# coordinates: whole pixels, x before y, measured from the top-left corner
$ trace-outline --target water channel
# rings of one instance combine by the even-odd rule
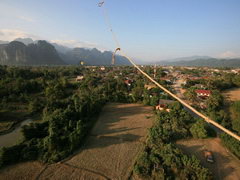
[[[21,128],[25,125],[27,125],[31,123],[32,121],[31,119],[27,119],[23,121],[14,129],[14,130],[9,133],[1,135],[0,136],[0,147],[6,147],[14,145],[18,142],[23,138],[23,136],[21,132]]]

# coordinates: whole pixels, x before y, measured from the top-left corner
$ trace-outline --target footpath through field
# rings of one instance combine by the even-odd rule
[[[4,180],[4,178],[18,179],[22,177],[26,177],[23,179],[127,179],[131,172],[136,156],[141,149],[147,133],[147,129],[151,127],[152,123],[152,108],[138,104],[125,104],[113,103],[105,106],[98,120],[88,137],[84,146],[74,155],[70,158],[60,163],[54,164],[47,166],[37,166],[38,169],[34,170],[30,163],[23,163],[5,168],[1,173]],[[27,173],[28,169],[25,165],[29,167],[29,171],[31,168],[31,173]],[[24,176],[28,174],[28,177]]]

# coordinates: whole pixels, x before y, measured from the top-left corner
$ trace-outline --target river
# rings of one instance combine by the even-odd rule
[[[31,123],[33,121],[30,119],[28,119],[23,121],[22,120],[21,124],[18,125],[14,130],[9,133],[2,135],[0,135],[0,147],[6,147],[14,145],[18,142],[23,138],[23,136],[21,132],[21,128],[25,125],[27,125]]]

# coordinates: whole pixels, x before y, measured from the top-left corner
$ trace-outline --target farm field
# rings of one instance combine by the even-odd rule
[[[236,158],[229,152],[228,152],[226,148],[223,147],[219,138],[214,138],[210,139],[202,139],[182,140],[177,142],[177,146],[181,149],[183,150],[183,152],[189,155],[196,155],[196,156],[201,162],[205,167],[209,168],[209,170],[213,173],[214,177],[214,179],[218,180],[233,179],[240,179],[240,161]],[[207,162],[203,154],[204,149],[208,150],[213,152],[214,160],[216,161],[212,164]]]
[[[7,167],[3,169],[1,169],[0,174],[0,179],[3,180],[9,180],[13,179],[18,180],[36,179],[36,178],[43,170],[46,166],[45,165],[40,163],[36,161],[32,161],[30,162],[26,162],[13,165]]]
[[[228,99],[226,100],[235,101],[239,101],[240,99],[240,88],[235,88],[230,90],[224,91],[223,95]]]
[[[127,179],[130,175],[136,157],[142,146],[147,134],[147,129],[151,127],[152,123],[152,108],[138,104],[128,104],[112,103],[105,106],[98,120],[86,140],[82,148],[72,156],[59,163],[46,166],[36,162],[32,162],[22,163],[7,167],[0,171],[1,179],[24,179],[23,177],[30,179],[85,179],[83,178],[92,179]],[[29,167],[30,172],[25,170]]]

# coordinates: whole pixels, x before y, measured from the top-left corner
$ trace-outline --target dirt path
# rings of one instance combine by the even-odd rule
[[[199,140],[195,139],[189,140],[182,140],[177,142],[178,147],[183,150],[186,154],[190,155],[194,154],[202,162],[203,166],[207,167],[213,173],[214,177],[214,179],[219,180],[229,180],[236,180],[240,179],[240,160],[239,160],[230,153],[228,152],[226,148],[223,147],[219,138],[214,138],[212,139],[205,139]],[[203,152],[204,149],[206,149],[213,152],[214,157],[215,161],[213,164],[207,163],[204,157]]]
[[[72,157],[60,163],[50,165],[46,167],[40,165],[36,166],[35,173],[28,173],[28,167],[31,168],[31,163],[23,163],[6,168],[0,171],[1,177],[0,179],[23,179],[22,176],[26,179],[102,179],[127,179],[131,171],[137,154],[141,148],[147,132],[147,128],[151,127],[152,123],[152,112],[152,108],[137,104],[115,104],[107,104],[103,110],[98,121],[92,130],[83,147]]]
[[[175,88],[176,94],[179,98],[185,99],[184,95],[183,95],[185,91],[181,86],[185,80],[183,79],[178,79],[174,82],[176,83],[173,85],[174,90]]]

